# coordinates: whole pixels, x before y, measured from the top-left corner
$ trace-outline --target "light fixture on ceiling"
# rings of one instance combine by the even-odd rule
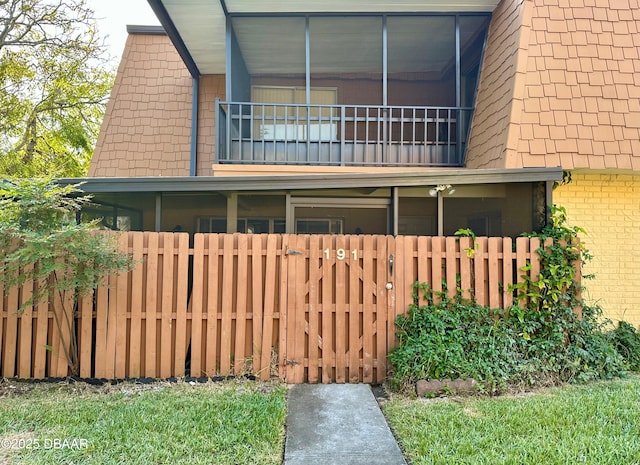
[[[438,194],[438,192],[445,192],[445,190],[448,195],[453,195],[451,194],[455,193],[455,189],[452,185],[446,184],[441,184],[434,187],[429,190],[429,195],[435,198]]]

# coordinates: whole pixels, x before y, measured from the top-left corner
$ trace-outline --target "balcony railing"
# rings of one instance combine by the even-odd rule
[[[364,166],[439,166],[443,167],[462,166],[466,134],[473,108],[348,105],[311,105],[226,102],[216,101],[217,136],[216,159],[217,163],[260,164],[284,164]]]

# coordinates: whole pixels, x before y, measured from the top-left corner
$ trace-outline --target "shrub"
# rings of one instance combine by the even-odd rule
[[[447,297],[446,292],[434,293],[423,283],[415,287],[425,292],[426,305],[419,306],[417,298],[406,314],[397,318],[399,345],[388,355],[394,370],[392,383],[395,387],[424,378],[438,379],[449,378],[474,378],[486,392],[495,393],[512,384],[524,387],[570,381],[582,382],[594,379],[615,377],[624,373],[625,364],[611,337],[606,334],[605,327],[609,322],[603,319],[601,308],[587,305],[582,301],[575,263],[591,258],[578,239],[579,228],[566,226],[566,212],[561,208],[553,208],[551,224],[540,234],[534,234],[544,240],[551,239],[537,251],[541,262],[539,275],[535,281],[525,272],[522,281],[512,287],[517,304],[506,311],[486,308],[473,301],[464,300],[459,294],[453,298]],[[638,341],[629,336],[626,341]],[[530,271],[530,263],[523,270]]]
[[[423,292],[427,301],[426,305],[420,306],[415,303],[411,305],[406,315],[400,315],[395,322],[398,328],[399,346],[388,355],[394,369],[392,382],[396,388],[404,382],[413,382],[419,379],[471,378],[481,381],[482,388],[492,391],[502,388],[512,377],[520,362],[516,344],[504,317],[502,310],[495,310],[464,299],[459,296],[453,299],[447,296],[446,292],[433,293],[425,284],[416,284],[416,290]]]
[[[625,360],[630,370],[636,371],[640,371],[640,332],[636,330],[636,328],[626,321],[620,321],[615,329],[610,332],[614,344],[617,350]]]
[[[28,306],[57,299],[60,305],[52,305],[53,322],[60,333],[61,345],[72,375],[77,375],[79,371],[76,321],[75,316],[79,297],[86,295],[97,286],[103,283],[106,276],[128,270],[133,263],[126,253],[118,251],[115,241],[116,237],[96,233],[97,223],[77,223],[76,214],[91,200],[86,196],[82,196],[77,186],[58,186],[49,179],[25,179],[10,181],[0,181],[0,284],[7,289],[21,286],[29,282],[36,283],[31,288],[30,298],[22,302],[21,310]]]

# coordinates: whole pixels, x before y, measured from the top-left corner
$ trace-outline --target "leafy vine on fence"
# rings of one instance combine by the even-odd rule
[[[579,276],[581,264],[592,258],[577,235],[584,233],[582,228],[568,226],[566,209],[554,206],[551,211],[551,220],[542,232],[528,235],[541,238],[541,247],[536,251],[540,257],[540,274],[533,279],[530,275],[530,262],[522,270],[522,279],[510,289],[514,294],[514,304],[506,310],[485,308],[473,299],[464,299],[459,288],[456,296],[448,297],[446,291],[436,292],[423,283],[416,283],[416,298],[421,291],[427,304],[420,306],[417,297],[406,314],[397,318],[399,345],[389,356],[394,370],[392,382],[397,386],[422,378],[441,379],[446,377],[473,378],[479,381],[481,388],[488,392],[497,392],[511,385],[529,386],[577,380],[582,381],[599,378],[608,378],[624,373],[626,365],[605,330],[607,323],[598,307],[588,305],[583,301]],[[459,235],[475,239],[472,231],[462,230]],[[473,255],[475,245],[466,252]]]

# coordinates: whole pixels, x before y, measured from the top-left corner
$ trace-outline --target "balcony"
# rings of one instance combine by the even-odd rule
[[[226,102],[216,101],[217,138],[216,163],[348,166],[392,166],[461,167],[464,161],[464,143],[473,108],[348,105],[319,105]]]

